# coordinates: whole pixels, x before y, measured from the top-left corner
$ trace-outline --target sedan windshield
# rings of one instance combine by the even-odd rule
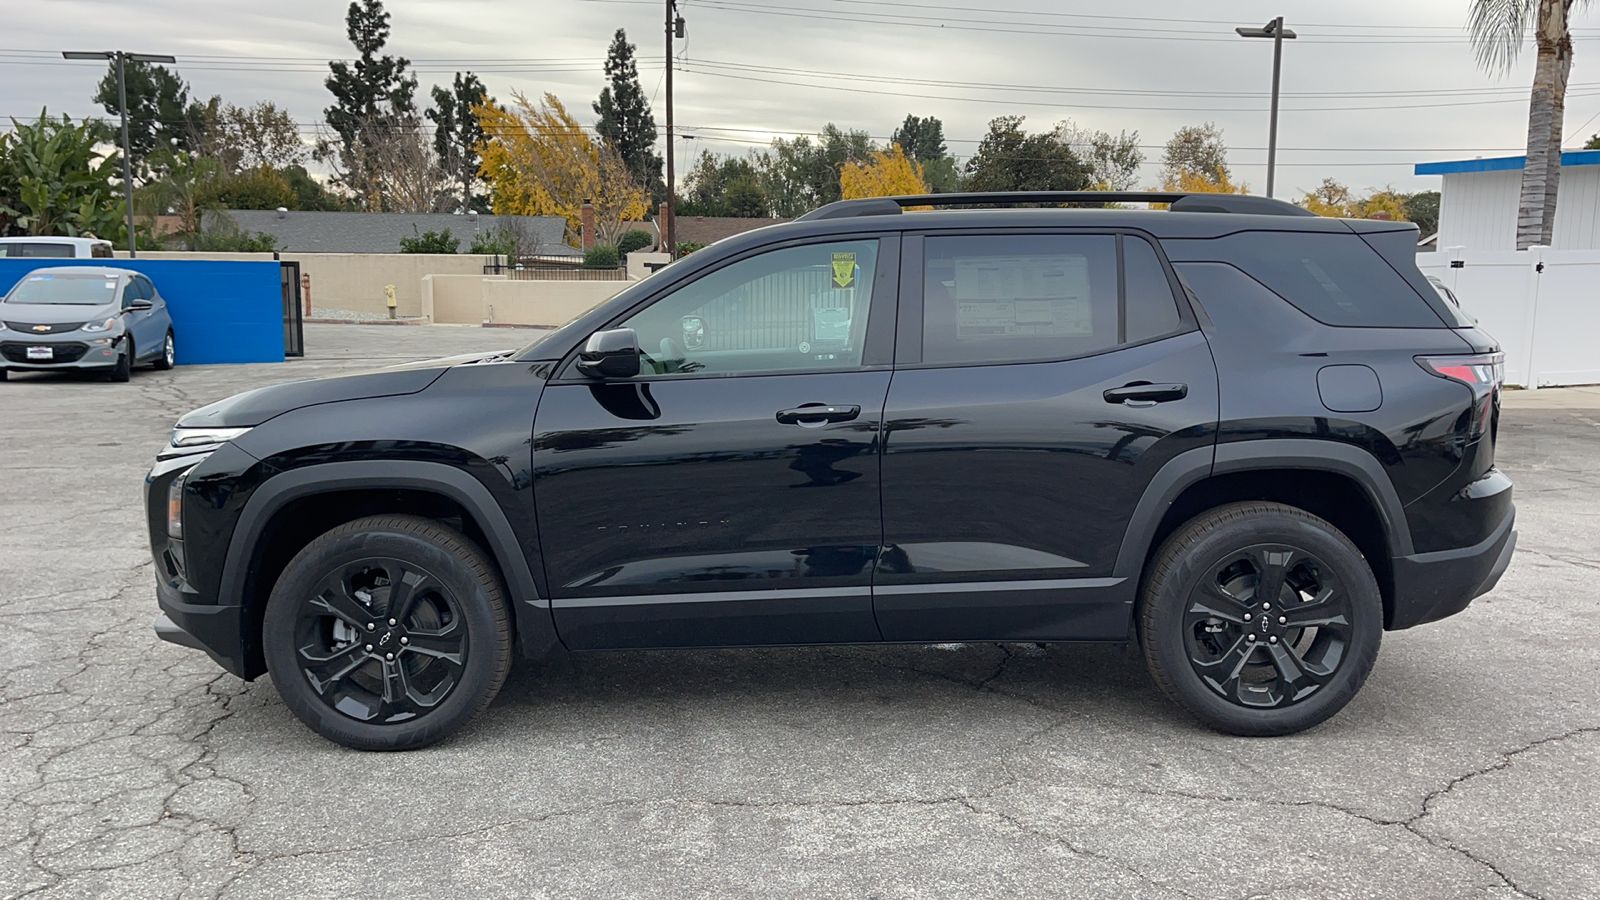
[[[6,303],[27,304],[47,304],[100,306],[114,301],[118,278],[101,275],[76,274],[72,275],[39,274],[30,275],[16,285],[5,299]]]

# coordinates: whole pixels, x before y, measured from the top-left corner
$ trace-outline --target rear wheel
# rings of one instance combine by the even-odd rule
[[[306,725],[330,740],[360,750],[395,750],[421,747],[439,741],[488,705],[505,679],[510,665],[510,628],[504,592],[492,566],[480,550],[457,531],[418,516],[371,516],[343,525],[315,539],[288,564],[273,590],[265,613],[263,643],[270,676],[286,704]]]
[[[169,370],[173,368],[175,363],[175,345],[173,332],[170,330],[165,334],[163,350],[154,362],[153,369],[158,370]]]
[[[108,380],[118,383],[126,383],[130,381],[135,348],[131,335],[125,339],[124,353],[119,357],[117,362],[108,374]]]
[[[1375,579],[1361,552],[1333,525],[1300,509],[1273,503],[1230,504],[1207,512],[1186,523],[1163,544],[1152,562],[1141,596],[1140,639],[1149,671],[1164,692],[1205,724],[1225,733],[1250,736],[1283,735],[1307,729],[1333,716],[1355,696],[1373,666],[1381,641],[1382,601]]]

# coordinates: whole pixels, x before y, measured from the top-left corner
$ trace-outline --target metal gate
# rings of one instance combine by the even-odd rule
[[[300,267],[299,262],[289,261],[280,261],[280,272],[283,302],[284,348],[285,356],[304,357],[303,309],[302,305]]]

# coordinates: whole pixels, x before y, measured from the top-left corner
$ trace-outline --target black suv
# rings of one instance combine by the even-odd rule
[[[1168,194],[1049,193],[858,199],[723,241],[669,266],[517,353],[441,360],[250,391],[183,416],[146,483],[163,639],[202,649],[243,679],[269,673],[289,708],[320,735],[355,748],[398,749],[438,741],[491,702],[515,656],[628,648],[741,647],[868,643],[1137,641],[1160,688],[1208,726],[1239,735],[1283,735],[1324,721],[1352,699],[1373,665],[1382,633],[1454,615],[1497,582],[1515,546],[1510,481],[1492,466],[1503,361],[1496,343],[1440,297],[1415,266],[1416,228],[1402,223],[1326,219],[1266,198]],[[1168,210],[1070,207],[1111,201],[1168,204]],[[903,210],[931,203],[980,209]]]

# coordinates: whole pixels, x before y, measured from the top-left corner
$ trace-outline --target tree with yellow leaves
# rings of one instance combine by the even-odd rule
[[[614,149],[591,137],[553,94],[545,93],[537,105],[518,92],[509,108],[486,102],[472,107],[487,137],[477,148],[481,159],[480,173],[489,184],[492,211],[497,214],[560,216],[566,219],[569,243],[577,244],[582,203],[588,199],[594,207],[598,243],[614,243],[626,222],[642,220],[648,209],[647,191],[637,184]]]
[[[841,169],[840,182],[843,199],[919,195],[930,193],[925,179],[923,166],[907,156],[899,144],[895,143],[887,150],[873,152],[865,163],[846,161]]]
[[[1315,190],[1305,192],[1298,205],[1320,216],[1350,218],[1382,218],[1394,221],[1408,221],[1406,210],[1410,196],[1396,191],[1392,185],[1380,190],[1373,189],[1366,197],[1356,198],[1349,188],[1332,178],[1326,178]]]
[[[1249,194],[1248,184],[1232,182],[1229,171],[1224,167],[1219,166],[1212,174],[1184,169],[1165,174],[1161,190],[1192,193]]]

